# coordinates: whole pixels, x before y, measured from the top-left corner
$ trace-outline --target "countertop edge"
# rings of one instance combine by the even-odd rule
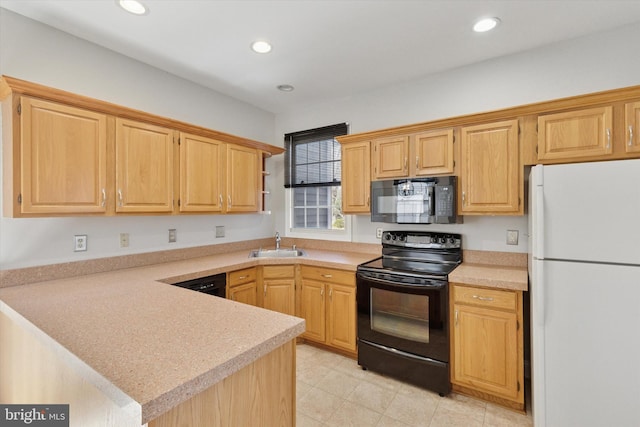
[[[80,376],[84,378],[112,401],[130,416],[137,420],[142,419],[143,409],[142,405],[115,385],[52,337],[32,323],[3,301],[0,299],[0,312],[4,313],[8,318],[30,333],[48,349],[50,350]]]
[[[526,267],[509,266],[505,266],[486,264],[475,264],[463,262],[449,274],[449,282],[475,286],[480,286],[490,288],[519,291],[528,292],[528,272]]]

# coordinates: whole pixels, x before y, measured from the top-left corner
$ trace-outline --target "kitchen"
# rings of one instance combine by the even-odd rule
[[[278,114],[273,114],[211,91],[136,61],[2,9],[0,16],[2,25],[0,73],[9,75],[132,107],[264,141],[279,143],[284,133],[349,120],[351,134],[433,119],[502,108],[638,84],[640,61],[632,54],[640,35],[636,24],[460,68],[425,79],[329,103],[322,103]],[[145,217],[144,221],[134,217],[17,219],[2,218],[0,225],[2,236],[0,251],[2,268],[6,269],[180,248],[218,243],[228,243],[273,236],[275,230],[286,230],[284,215],[229,215],[222,217],[199,216],[179,217]],[[463,225],[433,226],[432,230],[457,232],[465,235],[465,249],[526,253],[527,249],[527,215],[510,217],[466,216]],[[273,212],[286,204],[282,185],[283,156],[275,156],[269,161],[271,197],[268,202]],[[353,242],[379,244],[375,231],[381,224],[373,223],[366,215],[351,217]],[[89,251],[73,253],[68,240],[77,234],[89,236]],[[505,244],[505,230],[519,230],[519,244],[514,247]],[[119,248],[117,236],[124,231],[130,234],[129,250]],[[178,242],[170,244],[166,242],[166,229],[177,229]],[[226,226],[226,237],[216,240],[214,230],[217,225]],[[438,103],[425,103],[420,94],[438,98]],[[66,61],[60,61],[57,52],[64,48]],[[625,58],[625,66],[612,70],[621,58]],[[129,76],[142,74],[146,77],[130,81]],[[531,64],[553,64],[547,67],[532,67]],[[593,61],[593,51],[598,52],[598,61]],[[101,64],[97,68],[88,64]]]

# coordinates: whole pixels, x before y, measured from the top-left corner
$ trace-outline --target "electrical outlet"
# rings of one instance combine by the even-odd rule
[[[215,236],[216,238],[220,238],[225,237],[225,227],[223,226],[216,226],[215,229]]]
[[[507,242],[506,240],[507,245],[518,245],[518,240],[519,234],[518,230],[507,230]]]
[[[383,229],[381,228],[376,228],[376,238],[380,239],[381,238],[382,238]]]
[[[177,241],[176,229],[169,229],[169,240],[168,238],[169,243],[172,243]]]
[[[129,234],[127,233],[120,233],[120,246],[121,248],[128,247],[129,245]]]
[[[88,240],[87,235],[75,235],[74,238],[74,251],[77,252],[81,251],[85,251],[87,250],[87,246]]]

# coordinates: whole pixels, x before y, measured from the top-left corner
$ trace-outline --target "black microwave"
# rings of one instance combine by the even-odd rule
[[[462,223],[462,217],[457,215],[457,203],[456,190],[457,178],[453,176],[412,178],[377,181],[371,181],[371,222],[379,222],[403,224],[404,223],[439,224]]]

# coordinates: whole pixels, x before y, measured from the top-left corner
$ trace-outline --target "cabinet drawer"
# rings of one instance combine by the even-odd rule
[[[460,303],[484,307],[513,311],[517,311],[517,297],[516,292],[461,286],[453,285],[453,299],[454,303]]]
[[[272,266],[263,266],[263,278],[266,279],[289,278],[294,278],[294,265],[274,265]]]
[[[307,266],[302,265],[301,268],[302,277],[305,279],[323,282],[328,282],[350,286],[355,286],[355,273],[350,271],[331,269],[319,267]]]
[[[239,270],[228,273],[228,286],[230,287],[242,284],[251,282],[252,281],[256,281],[256,271],[255,267],[247,268],[248,269]]]

